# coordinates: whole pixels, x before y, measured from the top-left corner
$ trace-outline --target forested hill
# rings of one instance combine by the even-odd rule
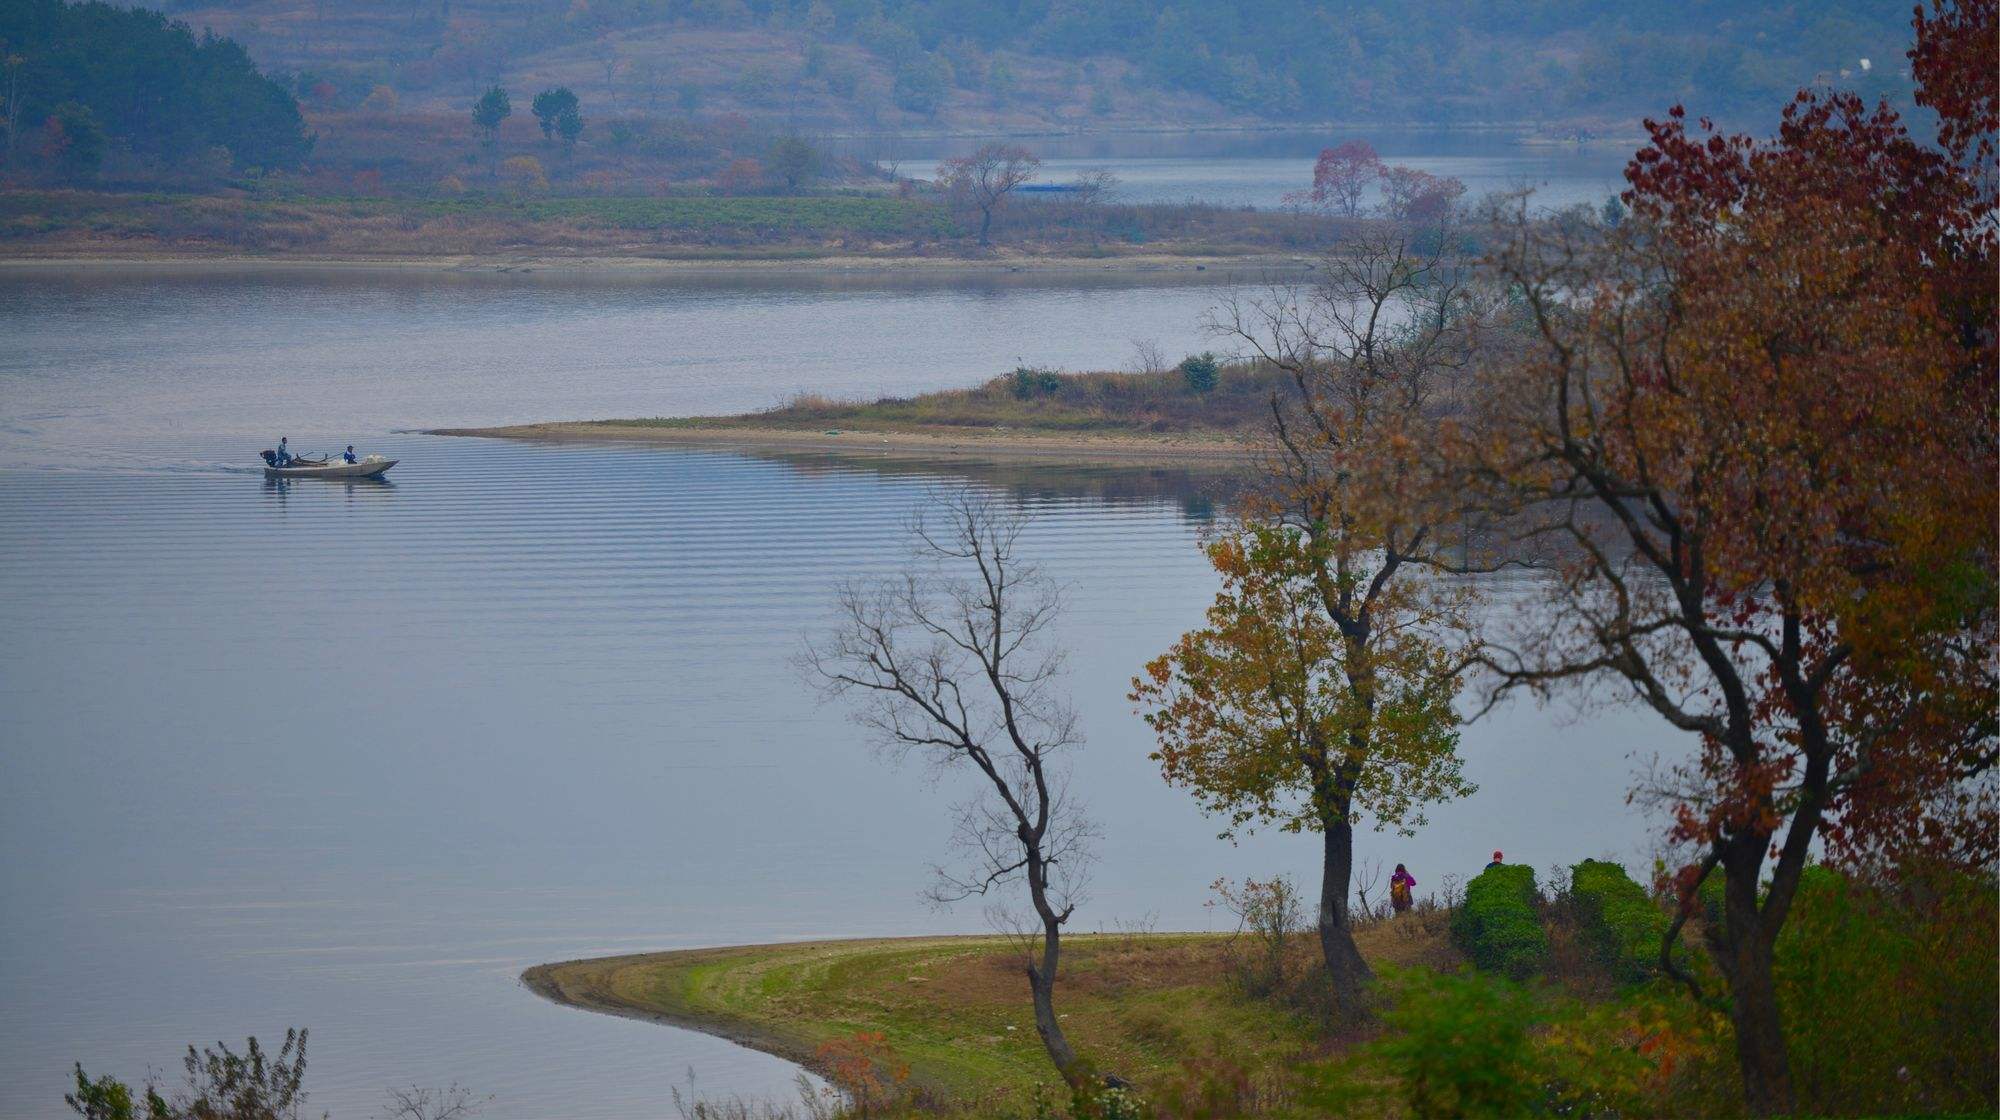
[[[8,172],[36,163],[69,177],[93,176],[109,151],[125,162],[124,172],[201,161],[226,167],[292,168],[305,158],[313,144],[291,91],[263,75],[240,44],[170,21],[159,12],[98,2],[64,3],[59,0],[5,0],[0,3],[0,57],[4,57],[0,102],[6,110]]]
[[[1543,121],[1626,124],[1680,100],[1702,113],[1756,124],[1800,85],[1831,80],[1903,100],[1909,0],[1288,0],[473,0],[161,0],[175,16],[241,39],[263,65],[288,71],[309,108],[354,108],[366,101],[461,111],[487,83],[568,85],[599,109],[617,112],[734,112],[816,128],[985,130],[1032,127],[1209,124],[1258,120],[1472,123]]]

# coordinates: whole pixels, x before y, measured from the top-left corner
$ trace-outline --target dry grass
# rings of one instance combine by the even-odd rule
[[[1262,432],[1268,420],[1271,394],[1290,391],[1281,372],[1242,363],[1226,367],[1215,390],[1203,394],[1191,390],[1177,371],[1146,373],[1102,372],[1059,374],[1046,383],[1013,375],[998,377],[976,388],[865,402],[842,401],[815,394],[801,394],[776,409],[744,416],[698,422],[705,427],[733,424],[745,427],[815,429],[842,427],[1013,429],[1021,432],[1195,434],[1246,438]]]

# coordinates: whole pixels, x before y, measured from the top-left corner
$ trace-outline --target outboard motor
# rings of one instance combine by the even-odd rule
[[[276,467],[277,463],[275,450],[265,449],[259,453],[267,466]]]

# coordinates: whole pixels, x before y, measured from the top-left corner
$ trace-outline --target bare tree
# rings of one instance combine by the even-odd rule
[[[1382,860],[1378,858],[1364,858],[1356,862],[1353,873],[1354,888],[1357,900],[1357,909],[1364,918],[1374,918],[1376,914],[1375,906],[1370,903],[1368,896],[1380,883],[1382,871]]]
[[[17,53],[8,53],[0,61],[6,72],[7,89],[5,97],[5,112],[7,135],[5,154],[6,166],[11,169],[14,164],[18,136],[21,107],[20,79],[25,60],[24,56]]]
[[[477,1096],[469,1089],[454,1083],[443,1088],[414,1086],[388,1089],[383,1110],[377,1115],[383,1120],[465,1120],[478,1114],[493,1098]]]
[[[596,60],[604,69],[604,83],[607,100],[615,100],[616,93],[614,84],[617,72],[624,65],[624,61],[615,43],[607,37],[597,40],[592,49]]]
[[[1104,208],[1117,200],[1120,181],[1113,171],[1100,167],[1080,171],[1067,186],[1067,197],[1070,203],[1069,219],[1072,225],[1087,229],[1094,248],[1100,242],[1104,224],[1100,217]]]
[[[1049,634],[1062,610],[1059,589],[1017,549],[1027,517],[969,489],[938,492],[911,523],[914,567],[899,578],[844,585],[838,595],[838,623],[804,650],[801,669],[831,697],[851,701],[854,718],[899,759],[915,755],[944,768],[976,771],[980,791],[959,806],[954,842],[968,860],[960,870],[939,866],[930,898],[941,906],[981,895],[1017,880],[1025,882],[1040,944],[1026,965],[1037,1030],[1052,1061],[1066,1080],[1076,1081],[1082,1071],[1053,1008],[1062,932],[1078,904],[1095,829],[1070,797],[1064,755],[1080,742],[1073,710],[1057,685],[1066,659]]]
[[[1031,152],[1019,146],[988,142],[968,156],[952,157],[939,165],[939,184],[956,200],[977,209],[981,217],[978,239],[980,246],[990,245],[990,232],[993,216],[1013,191],[1033,178],[1040,161]]]
[[[1169,365],[1165,352],[1156,339],[1147,339],[1135,338],[1131,340],[1134,356],[1133,360],[1135,372],[1146,374],[1158,373],[1167,369]]]

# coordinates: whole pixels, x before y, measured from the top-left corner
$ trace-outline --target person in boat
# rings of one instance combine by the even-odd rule
[[[281,437],[275,454],[275,466],[282,468],[288,466],[293,458],[288,448],[288,437]]]
[[[352,444],[347,446],[342,458],[345,463],[354,464],[359,462]]]
[[[1401,914],[1409,910],[1413,903],[1413,890],[1417,880],[1406,870],[1405,865],[1398,863],[1390,881],[1390,899],[1393,911],[1397,914]]]

